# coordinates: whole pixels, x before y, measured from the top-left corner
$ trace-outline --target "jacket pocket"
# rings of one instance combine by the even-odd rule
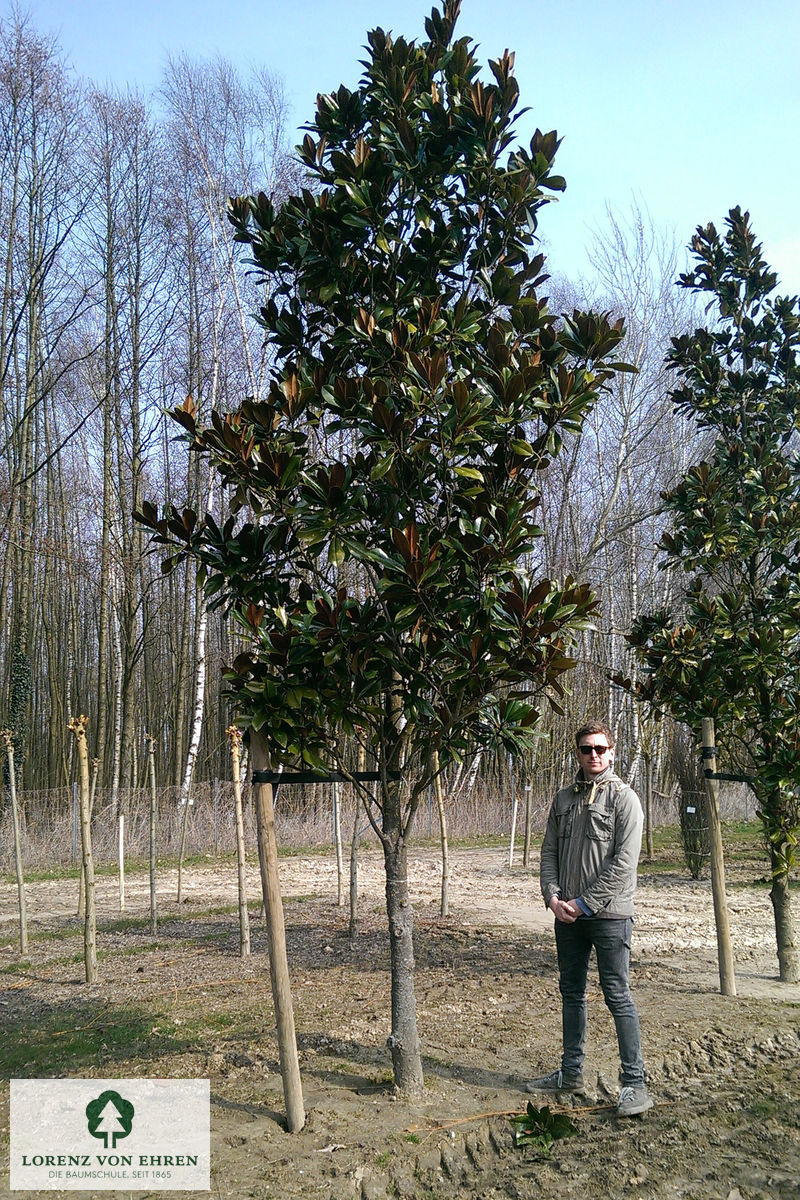
[[[611,843],[613,832],[613,814],[602,809],[597,809],[593,807],[588,814],[586,829],[586,836],[594,841],[606,844]]]
[[[570,807],[561,812],[557,813],[557,828],[559,840],[567,839],[571,835],[574,817],[574,807]]]

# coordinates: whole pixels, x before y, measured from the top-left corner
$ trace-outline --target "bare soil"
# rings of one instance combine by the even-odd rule
[[[536,864],[509,869],[507,848],[453,851],[448,918],[439,917],[440,865],[435,850],[415,850],[410,885],[416,913],[416,982],[427,1086],[424,1099],[413,1104],[393,1096],[388,1050],[389,975],[381,859],[373,846],[359,862],[359,926],[355,939],[348,938],[348,909],[337,905],[336,862],[320,855],[282,859],[281,872],[307,1120],[299,1135],[285,1132],[263,920],[259,920],[257,872],[250,871],[253,954],[240,958],[235,903],[235,865],[192,867],[185,874],[183,907],[175,905],[175,871],[160,874],[158,936],[149,934],[147,875],[128,876],[125,912],[120,915],[116,879],[98,880],[100,983],[83,983],[81,926],[75,917],[75,880],[27,885],[33,942],[24,964],[16,952],[16,891],[0,882],[0,1000],[3,1076],[210,1077],[212,1099],[212,1196],[243,1198],[450,1198],[463,1193],[484,1199],[549,1197],[553,1200],[616,1200],[623,1197],[699,1200],[798,1200],[800,1193],[800,986],[779,984],[768,890],[754,881],[752,865],[727,871],[739,996],[719,995],[711,887],[675,869],[640,874],[632,975],[655,1109],[642,1118],[619,1120],[614,1111],[618,1062],[613,1027],[594,976],[591,987],[587,1095],[568,1099],[578,1135],[555,1142],[550,1153],[515,1148],[509,1115],[525,1108],[524,1080],[558,1065],[560,1026],[552,921],[540,904]],[[2,1089],[0,1141],[8,1145],[8,1088]]]

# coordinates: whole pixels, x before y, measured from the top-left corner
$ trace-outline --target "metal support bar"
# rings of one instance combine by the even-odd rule
[[[726,773],[714,772],[709,769],[704,769],[704,777],[708,779],[731,781],[744,783],[754,787],[755,777],[731,773]]]
[[[361,781],[379,781],[385,778],[394,781],[399,781],[402,777],[400,772],[390,771],[383,773],[375,771],[355,771],[348,774],[333,772],[322,774],[313,771],[285,772],[267,770],[253,771],[252,778],[253,784],[271,784],[275,792],[280,785]]]

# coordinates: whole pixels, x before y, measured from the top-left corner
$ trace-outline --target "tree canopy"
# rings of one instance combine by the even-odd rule
[[[373,30],[361,85],[320,97],[315,118],[299,150],[310,184],[278,209],[264,194],[231,202],[231,220],[272,289],[259,315],[276,364],[269,392],[201,428],[191,402],[175,413],[195,449],[209,453],[229,490],[232,516],[221,529],[211,515],[145,513],[159,537],[198,559],[211,603],[229,606],[253,635],[254,647],[236,661],[232,682],[242,719],[264,734],[279,757],[333,766],[339,730],[369,729],[373,748],[385,744],[386,699],[406,757],[424,760],[436,749],[443,764],[472,745],[517,747],[532,733],[542,692],[557,701],[569,659],[568,636],[592,615],[592,600],[585,585],[536,578],[537,480],[568,434],[576,432],[613,368],[607,362],[622,333],[605,315],[575,314],[561,322],[546,309],[544,256],[534,252],[539,209],[565,182],[552,171],[558,135],[536,131],[528,149],[512,146],[518,97],[511,53],[491,63],[493,83],[482,83],[469,38],[453,39],[457,3],[425,22],[429,40],[419,45]]]
[[[717,318],[708,326],[674,339],[670,360],[680,382],[671,395],[678,409],[716,437],[709,457],[693,467],[664,498],[674,526],[661,538],[665,565],[678,568],[688,576],[682,595],[682,612],[655,612],[636,621],[631,636],[645,671],[639,694],[697,730],[702,716],[714,717],[725,752],[751,776],[772,858],[774,904],[782,978],[797,977],[798,967],[788,904],[788,875],[794,864],[800,818],[800,466],[797,449],[800,418],[800,303],[797,297],[773,296],[778,281],[763,259],[746,211],[730,211],[722,236],[712,224],[698,230],[693,240],[694,268],[679,279],[682,286],[707,295]]]

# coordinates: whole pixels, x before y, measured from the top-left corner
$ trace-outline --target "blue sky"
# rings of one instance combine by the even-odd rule
[[[521,135],[556,128],[564,139],[557,164],[569,187],[559,203],[542,215],[541,231],[548,244],[551,268],[576,277],[587,273],[586,244],[605,221],[606,205],[625,216],[634,200],[685,244],[696,226],[712,220],[719,226],[733,204],[749,209],[769,262],[779,273],[782,291],[800,292],[800,1],[788,0],[572,0],[463,0],[459,31],[479,42],[482,61],[514,49],[523,103],[532,109],[520,126]],[[157,86],[165,58],[184,52],[195,58],[223,55],[243,67],[261,62],[283,78],[298,127],[312,115],[316,92],[357,83],[366,31],[378,25],[410,38],[422,38],[431,0],[232,0],[30,0],[25,6],[38,30],[55,34],[75,70],[100,84],[131,85],[145,93]],[[0,11],[10,12],[9,0],[0,0]]]

